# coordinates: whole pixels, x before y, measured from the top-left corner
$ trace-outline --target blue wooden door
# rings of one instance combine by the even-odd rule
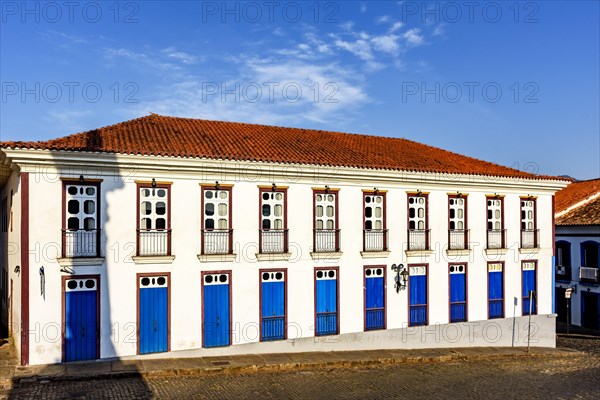
[[[338,333],[338,299],[337,270],[316,270],[316,300],[315,304],[316,312],[316,321],[315,336],[333,335]]]
[[[529,315],[530,311],[530,301],[529,299],[530,291],[533,291],[536,296],[536,270],[534,262],[523,262],[522,265],[522,315]],[[531,313],[536,315],[536,300],[534,295],[532,300],[531,307]]]
[[[500,263],[490,263],[488,266],[488,310],[489,318],[504,318],[504,310],[503,265]]]
[[[168,316],[169,312],[168,303],[168,280],[166,276],[140,277],[139,298],[139,354],[162,352],[168,351]]]
[[[212,273],[203,275],[203,339],[204,347],[213,347],[226,346],[230,345],[230,275],[227,273]]]
[[[285,275],[283,271],[261,272],[261,340],[266,341],[281,340],[285,339]]]
[[[427,283],[426,266],[409,266],[409,325],[414,326],[427,325]]]
[[[365,269],[365,330],[385,329],[385,309],[384,276],[384,269],[381,267],[370,267]]]
[[[83,278],[79,279],[75,277],[65,281],[65,301],[64,353],[65,361],[76,361],[94,359],[98,358],[97,344],[99,335],[98,316],[98,278]]]
[[[463,322],[467,320],[466,305],[466,265],[451,265],[450,268],[449,282],[450,298],[450,322]]]

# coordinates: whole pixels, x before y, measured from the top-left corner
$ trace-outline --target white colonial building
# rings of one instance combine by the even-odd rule
[[[559,320],[587,328],[600,330],[600,265],[599,261],[600,245],[600,179],[576,182],[556,194],[556,288],[556,309]]]
[[[45,142],[0,142],[2,225],[2,313],[24,365],[161,353],[171,356],[370,349],[525,345],[528,319],[532,318],[531,346],[555,346],[555,316],[553,312],[553,194],[568,184],[561,178],[533,175],[403,139],[161,116],[153,115]]]

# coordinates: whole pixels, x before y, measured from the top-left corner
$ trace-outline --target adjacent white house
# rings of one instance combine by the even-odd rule
[[[556,308],[559,320],[587,328],[600,330],[600,265],[599,261],[600,245],[600,178],[598,179],[575,182],[556,194],[556,259]]]
[[[531,346],[555,346],[555,316],[553,306],[554,193],[569,184],[562,178],[534,175],[403,139],[152,115],[45,142],[0,142],[1,250],[3,323],[8,326],[23,365],[115,357],[207,355],[334,350],[525,345],[529,331]]]

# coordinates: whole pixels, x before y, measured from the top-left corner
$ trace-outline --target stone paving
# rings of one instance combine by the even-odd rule
[[[213,365],[212,369],[201,374],[185,375],[190,369],[181,368],[171,375],[149,374],[130,375],[108,374],[103,378],[76,380],[55,380],[51,377],[40,379],[23,378],[4,394],[15,399],[57,399],[61,398],[84,399],[142,399],[151,398],[184,399],[334,399],[443,398],[484,398],[489,399],[532,398],[597,399],[600,388],[600,338],[571,337],[559,338],[558,346],[576,348],[589,353],[547,351],[534,357],[511,354],[509,349],[499,349],[489,352],[473,350],[464,357],[436,361],[434,353],[418,361],[399,363],[357,362],[346,364],[294,369],[293,365],[282,371],[264,369],[252,372],[229,369],[225,366],[215,366],[210,359],[204,362]],[[355,361],[363,361],[369,354],[355,354]],[[299,355],[296,361],[311,360],[309,355]],[[160,365],[147,362],[147,368],[156,370]],[[70,364],[74,373],[78,364]],[[278,366],[274,357],[272,366]],[[190,366],[195,360],[187,360]],[[170,360],[156,360],[164,363]]]

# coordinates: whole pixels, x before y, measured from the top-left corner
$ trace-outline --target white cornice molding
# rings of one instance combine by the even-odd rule
[[[345,167],[337,167],[308,164],[289,164],[255,161],[237,161],[200,158],[188,158],[168,156],[156,156],[94,152],[84,152],[28,149],[6,149],[0,149],[12,163],[19,165],[24,172],[37,172],[70,169],[74,171],[81,169],[97,169],[97,171],[127,171],[145,175],[161,173],[166,177],[176,175],[183,179],[202,179],[205,175],[209,180],[216,176],[241,180],[265,181],[281,180],[288,183],[308,181],[323,183],[348,182],[366,184],[370,182],[397,184],[412,184],[437,186],[442,185],[459,185],[464,188],[513,188],[521,190],[532,190],[554,192],[568,186],[568,181],[548,179],[527,179],[516,177],[505,177],[463,174],[421,172]]]

